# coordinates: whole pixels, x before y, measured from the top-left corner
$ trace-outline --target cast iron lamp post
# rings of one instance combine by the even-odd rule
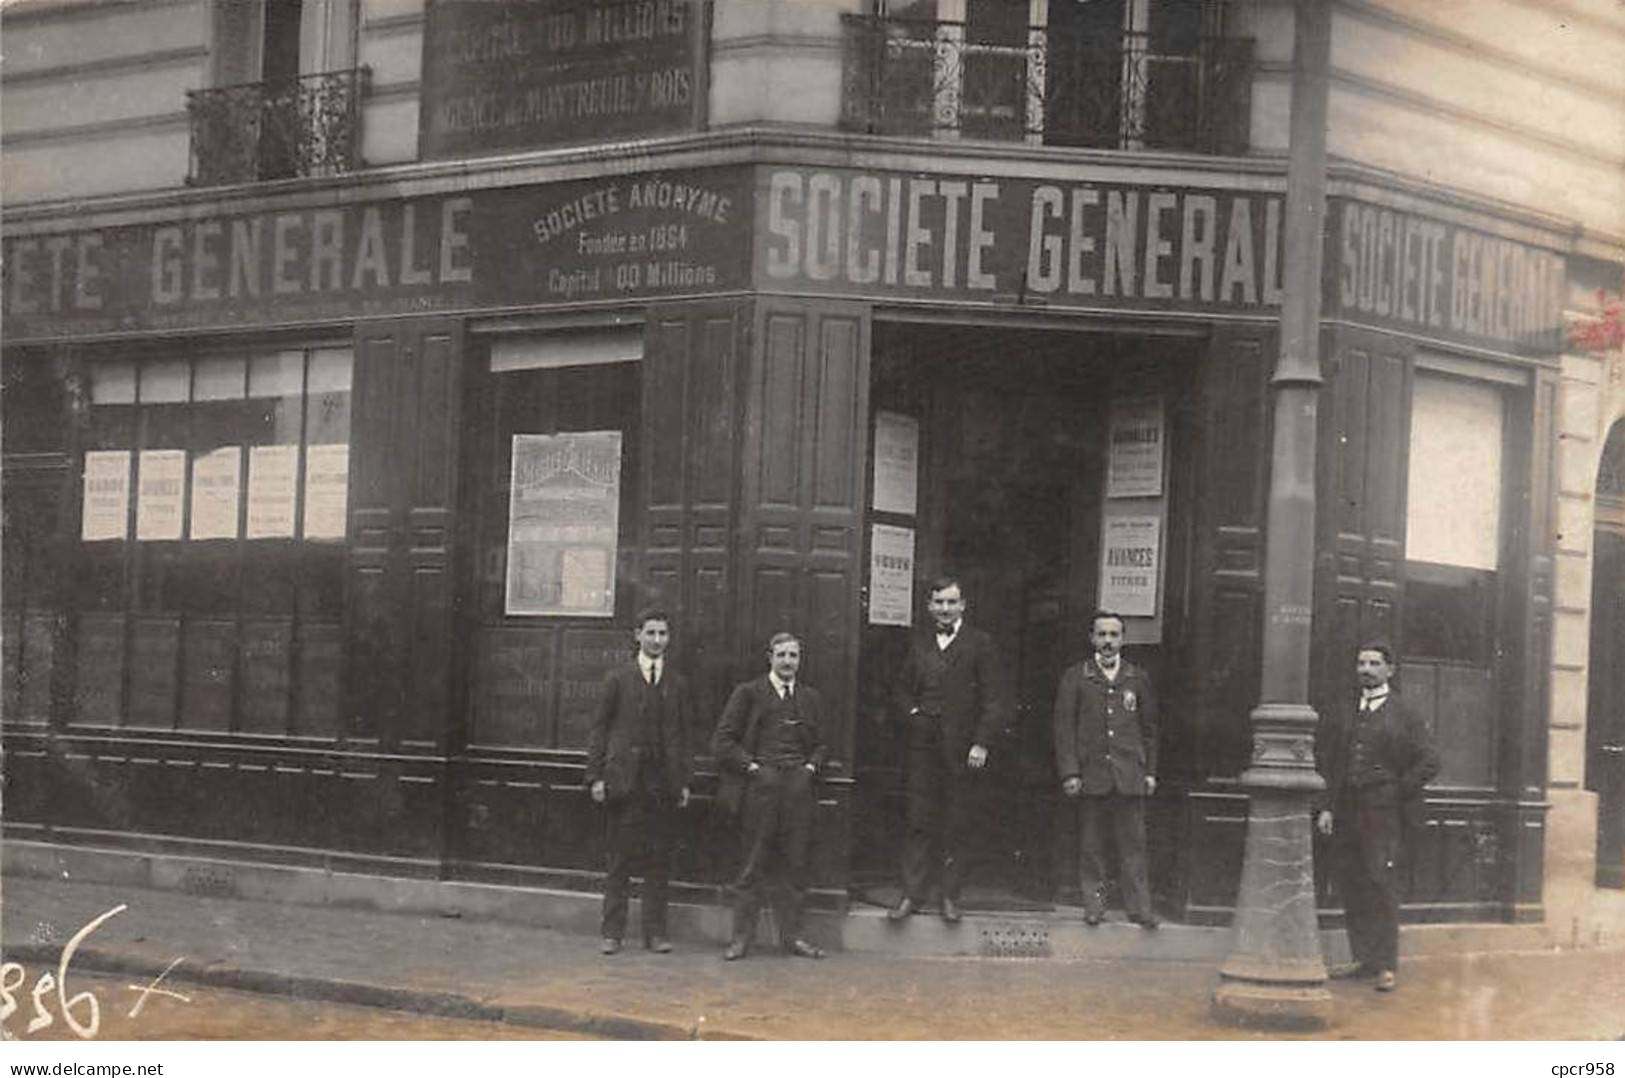
[[[1321,1028],[1330,1020],[1331,1002],[1320,945],[1313,875],[1310,799],[1325,786],[1313,766],[1316,713],[1308,703],[1314,564],[1317,406],[1320,384],[1319,340],[1326,167],[1327,79],[1331,14],[1328,0],[1297,0],[1294,6],[1294,59],[1285,235],[1285,277],[1278,362],[1273,373],[1274,429],[1267,514],[1261,703],[1251,714],[1252,764],[1240,777],[1251,797],[1232,951],[1220,968],[1221,982],[1213,1001],[1216,1017],[1239,1023]]]

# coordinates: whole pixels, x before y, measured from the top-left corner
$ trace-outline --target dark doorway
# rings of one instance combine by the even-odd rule
[[[1590,640],[1586,786],[1599,797],[1596,883],[1598,887],[1625,888],[1625,422],[1616,423],[1605,446],[1597,484]]]
[[[1087,653],[1087,619],[1096,602],[1108,414],[1113,397],[1147,392],[1168,394],[1183,343],[1082,333],[876,325],[872,410],[908,416],[919,424],[918,509],[912,516],[871,512],[870,521],[911,529],[915,536],[913,629],[867,627],[859,674],[865,718],[857,735],[858,811],[854,863],[859,889],[880,900],[895,894],[896,856],[902,841],[901,757],[903,735],[888,702],[911,633],[926,619],[923,582],[944,572],[962,579],[970,623],[990,633],[1000,648],[1013,702],[1012,717],[991,748],[974,816],[978,822],[963,900],[969,909],[1042,909],[1075,897],[1075,837],[1059,791],[1052,756],[1051,712],[1061,672]]]

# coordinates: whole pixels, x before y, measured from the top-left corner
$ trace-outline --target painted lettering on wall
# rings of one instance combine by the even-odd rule
[[[1565,260],[1554,252],[1386,208],[1345,200],[1338,203],[1331,240],[1337,244],[1328,261],[1329,307],[1347,318],[1413,329],[1426,334],[1480,340],[1527,351],[1551,351],[1560,341],[1565,284]]]
[[[758,200],[759,281],[765,288],[792,285],[799,290],[875,292],[1065,305],[1254,310],[1278,306],[1281,294],[1281,200],[1278,195],[1118,185],[1049,183],[1027,179],[925,176],[824,169],[767,169]]]

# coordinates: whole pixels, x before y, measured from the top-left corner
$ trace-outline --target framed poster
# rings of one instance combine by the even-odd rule
[[[346,537],[347,517],[347,492],[349,463],[347,443],[308,445],[306,452],[304,517],[302,536],[308,540],[342,540]]]
[[[1099,595],[1100,607],[1128,617],[1154,617],[1157,613],[1157,597],[1160,568],[1160,517],[1154,513],[1105,517],[1102,529],[1102,560]]]
[[[1114,401],[1110,418],[1106,494],[1108,498],[1161,496],[1163,489],[1164,444],[1166,433],[1163,400],[1159,397]]]
[[[292,538],[294,533],[297,480],[298,445],[260,445],[251,447],[249,462],[246,537],[250,539],[273,538]]]
[[[238,535],[241,451],[239,446],[226,446],[195,456],[192,462],[192,480],[189,537],[194,540],[236,539]]]
[[[505,607],[507,615],[613,617],[614,611],[622,434],[618,430],[545,435],[515,434],[512,443]]]
[[[870,576],[868,622],[873,625],[912,626],[912,590],[915,562],[915,533],[913,529],[876,523],[872,525],[870,548]]]
[[[919,421],[912,417],[891,412],[876,412],[875,419],[873,486],[873,508],[877,511],[915,516],[917,510],[917,498],[919,451]]]

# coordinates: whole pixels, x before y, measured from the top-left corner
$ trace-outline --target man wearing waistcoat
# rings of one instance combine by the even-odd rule
[[[818,692],[798,680],[803,644],[793,633],[779,632],[768,643],[769,673],[738,685],[730,695],[714,735],[712,749],[723,775],[718,798],[727,808],[738,810],[742,798],[743,861],[734,883],[735,901],[733,931],[723,957],[731,962],[747,956],[764,896],[770,892],[782,948],[793,957],[824,958],[824,951],[803,938],[801,926],[808,877],[807,852],[816,802],[815,779],[827,753],[821,731],[824,714]]]
[[[912,641],[897,687],[895,706],[906,723],[906,830],[902,868],[903,897],[887,916],[894,921],[904,921],[925,903],[933,875],[939,875],[942,918],[951,924],[960,921],[960,892],[973,818],[975,783],[987,761],[989,744],[1005,724],[1009,712],[999,658],[990,635],[965,623],[966,605],[959,580],[945,576],[931,582],[929,604],[932,626]]]
[[[607,674],[591,734],[585,778],[593,801],[606,806],[608,861],[602,916],[602,952],[608,956],[619,952],[626,929],[629,879],[635,864],[641,862],[643,881],[641,910],[643,946],[657,953],[670,953],[667,928],[667,897],[670,861],[681,810],[688,804],[691,764],[689,748],[690,702],[685,680],[669,668],[664,655],[670,640],[670,617],[660,609],[640,612],[633,635],[638,648],[636,660]]]
[[[1317,766],[1327,785],[1316,819],[1317,831],[1329,837],[1333,876],[1343,901],[1347,934],[1354,962],[1331,969],[1332,976],[1374,976],[1376,991],[1391,991],[1397,986],[1398,904],[1396,869],[1405,825],[1420,826],[1425,788],[1441,765],[1425,723],[1389,684],[1394,671],[1392,650],[1383,642],[1364,643],[1356,653],[1360,695],[1346,711],[1331,711],[1322,718],[1316,739]]]
[[[1144,813],[1145,799],[1155,791],[1158,747],[1158,716],[1155,692],[1145,671],[1120,656],[1125,624],[1119,615],[1101,610],[1091,617],[1092,656],[1069,667],[1060,682],[1053,717],[1055,758],[1065,796],[1078,806],[1080,848],[1079,867],[1086,923],[1092,927],[1104,920],[1104,829],[1112,827],[1119,856],[1118,880],[1129,920],[1146,929],[1156,929],[1161,922],[1153,910],[1147,868]]]

